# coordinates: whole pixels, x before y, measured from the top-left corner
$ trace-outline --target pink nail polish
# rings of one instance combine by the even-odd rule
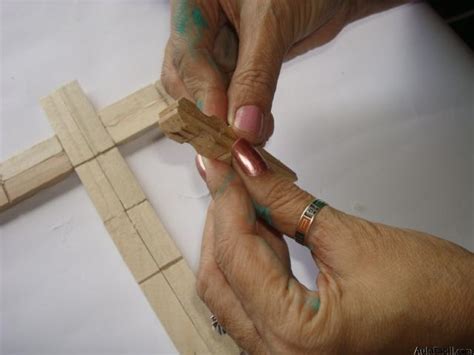
[[[259,152],[244,139],[240,138],[233,144],[232,149],[232,156],[237,162],[240,167],[247,175],[255,177],[260,175],[267,170],[268,170],[268,166],[266,162]]]
[[[241,131],[250,135],[256,138],[260,138],[263,134],[264,122],[264,116],[262,112],[258,106],[252,105],[243,106],[238,109],[235,115],[235,119],[233,125],[237,130]]]
[[[195,163],[198,171],[203,180],[206,181],[206,174],[205,167],[202,156],[198,154],[195,158]]]

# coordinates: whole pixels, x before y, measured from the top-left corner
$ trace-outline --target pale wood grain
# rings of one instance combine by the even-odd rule
[[[168,106],[163,96],[159,94],[155,86],[152,84],[145,87],[117,102],[101,110],[99,115],[104,125],[116,144],[120,144],[153,127],[157,128],[158,118],[159,113]]]
[[[1,163],[0,164],[0,179],[5,181],[54,156],[63,151],[63,149],[55,135],[53,137],[41,142]]]
[[[73,170],[72,166],[60,143],[56,137],[52,137],[14,156],[0,164],[0,178],[3,182],[3,187],[7,193],[11,202],[10,206],[19,201],[52,184],[66,176]],[[6,204],[2,207],[7,207]]]
[[[101,218],[104,222],[123,213],[124,209],[112,186],[105,175],[98,162],[94,159],[81,165],[76,168],[78,175],[88,194],[96,208]]]
[[[64,152],[61,152],[17,174],[4,182],[4,187],[12,203],[15,203],[29,196],[42,189],[55,183],[72,172],[73,170],[72,164],[67,156]]]
[[[141,282],[155,273],[159,270],[151,255],[137,232],[133,226],[127,214],[125,212],[111,219],[104,223],[111,237],[125,262],[138,283]]]
[[[183,258],[179,261],[163,271],[164,276],[168,282],[199,333],[213,354],[239,354],[239,348],[229,336],[219,336],[210,326],[210,318],[211,313],[204,303],[200,299],[197,294],[195,286],[196,282],[195,276],[189,266]]]
[[[92,106],[84,96],[77,82],[73,82],[61,88],[41,100],[41,104],[57,136],[44,141],[33,147],[2,163],[6,167],[0,168],[0,175],[4,174],[10,176],[26,169],[35,162],[42,161],[47,157],[51,157],[55,150],[62,146],[73,165],[77,166],[93,158],[98,152],[109,148],[111,140],[104,135],[104,128],[97,124],[97,116],[94,112]],[[108,127],[107,128],[115,138],[117,143],[122,143],[143,133],[157,125],[159,112],[172,101],[158,81],[107,107],[100,111],[101,118]],[[41,188],[56,183],[67,175],[61,169],[51,171],[50,180],[39,185]],[[32,195],[40,190],[36,184],[25,184],[22,189],[32,188],[30,191],[23,190],[22,195],[27,197]],[[82,126],[78,125],[72,114],[78,110],[89,113],[85,116],[81,114],[76,116]],[[82,119],[88,120],[91,116],[93,121],[83,124]],[[9,208],[12,204],[6,204],[3,209]],[[71,94],[73,98],[73,104],[71,109]],[[55,140],[59,140],[61,144],[54,143]],[[42,146],[48,149],[37,149]],[[84,135],[83,131],[87,133],[87,137]],[[13,161],[19,160],[18,164]],[[102,140],[105,144],[101,145]]]
[[[210,354],[211,352],[202,339],[197,330],[180,303],[170,286],[160,272],[141,284],[141,287],[153,310],[159,318],[161,323],[164,327],[180,354]],[[207,326],[210,327],[209,323]]]
[[[114,148],[109,151],[97,157],[99,163],[107,178],[111,184],[115,192],[126,210],[145,200],[145,196],[133,173],[117,148]]]
[[[96,155],[109,149],[114,146],[114,142],[104,127],[94,107],[82,89],[77,81],[73,81],[60,88],[57,92],[62,98],[67,105],[69,110],[87,141],[95,156]]]
[[[0,211],[4,209],[9,203],[9,201],[3,186],[3,184],[0,184]]]
[[[94,108],[80,87],[76,80],[56,90],[49,96],[41,100],[42,106],[61,143],[72,162],[74,166],[76,166],[111,148],[114,144],[112,140],[103,126]]]
[[[102,119],[107,127],[106,131],[94,108],[76,82],[71,82],[42,100],[42,104],[58,137],[46,141],[1,164],[0,169],[0,209],[37,191],[41,188],[57,181],[73,170],[73,165],[123,259],[142,288],[152,308],[158,316],[180,353],[188,354],[238,354],[238,348],[229,337],[219,338],[211,329],[206,306],[198,298],[195,289],[195,277],[149,203],[134,176],[113,142],[120,143],[155,126],[158,121],[158,113],[170,103],[171,99],[158,82],[143,89],[101,111]]]
[[[73,165],[76,166],[87,160],[92,159],[94,155],[86,140],[80,130],[61,98],[56,95],[51,95],[40,100],[41,105],[47,116],[49,121]]]
[[[147,201],[144,202],[127,211],[128,214],[132,222],[142,238],[159,267],[162,267],[167,264],[180,257],[181,255],[170,235],[168,234],[150,203]]]

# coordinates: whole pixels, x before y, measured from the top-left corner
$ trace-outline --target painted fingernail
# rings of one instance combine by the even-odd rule
[[[264,116],[260,108],[254,105],[249,105],[247,106],[243,106],[238,109],[236,113],[234,123],[234,127],[238,130],[253,136],[257,138],[261,137],[263,133],[264,123]]]
[[[244,139],[240,138],[233,144],[232,149],[232,156],[237,162],[240,167],[247,175],[252,176],[258,176],[267,170],[268,170],[268,166],[266,162],[259,152]]]
[[[195,158],[195,163],[198,171],[203,180],[206,181],[206,171],[204,162],[202,156],[198,154]]]

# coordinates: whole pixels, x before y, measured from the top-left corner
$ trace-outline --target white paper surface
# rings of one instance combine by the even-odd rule
[[[274,103],[275,134],[267,148],[299,174],[300,185],[344,211],[384,223],[418,229],[438,235],[473,250],[474,190],[474,113],[474,64],[472,54],[425,4],[413,4],[371,17],[350,26],[330,44],[284,65]],[[175,349],[116,250],[79,180],[73,176],[0,215],[1,319],[1,354],[139,354],[176,353]],[[169,25],[168,3],[159,1],[3,1],[1,19],[1,81],[0,160],[53,135],[52,131],[38,104],[38,99],[64,83],[76,78],[97,107],[101,108],[158,78]],[[151,202],[191,266],[197,268],[204,214],[208,201],[205,188],[194,168],[192,148],[157,138],[157,133],[151,133],[121,148]],[[290,242],[294,271],[306,285],[312,285],[316,271],[306,250]],[[184,222],[181,215],[184,206],[188,215]]]

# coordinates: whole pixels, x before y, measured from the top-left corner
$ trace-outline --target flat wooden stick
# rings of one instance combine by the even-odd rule
[[[93,159],[75,168],[76,172],[80,179],[103,222],[106,222],[120,215],[124,212],[124,208],[112,185],[97,159]]]
[[[175,244],[171,236],[167,232],[149,201],[145,200],[145,201],[127,210],[127,214],[146,245],[149,251],[159,268],[163,268],[169,265],[175,261],[182,258],[182,256]]]
[[[46,98],[41,99],[41,103],[63,147],[74,166],[78,165],[113,147],[114,143],[101,122],[94,108],[80,87],[77,81],[73,81],[58,89]]]
[[[3,184],[0,183],[0,211],[4,208],[9,204],[9,200],[4,189]]]
[[[0,181],[4,187],[0,191],[0,211],[6,210],[18,202],[61,180],[74,170],[70,158],[74,157],[74,167],[113,147],[112,140],[116,144],[121,144],[142,134],[152,128],[156,129],[159,113],[173,101],[166,93],[159,81],[143,88],[120,100],[104,108],[98,112],[99,121],[93,107],[83,93],[77,82],[72,82],[57,90],[51,95],[41,100],[42,105],[58,135],[45,140],[30,148],[13,156],[0,164]],[[104,135],[104,127],[110,136]],[[70,155],[65,153],[64,149],[69,150]],[[65,105],[69,106],[71,111],[67,110]],[[62,142],[63,146],[59,143],[58,136]],[[9,200],[6,194],[11,195]]]
[[[74,170],[69,159],[56,137],[52,137],[16,155],[0,164],[0,181],[3,186],[0,190],[0,211],[8,208],[18,202],[28,197],[38,191],[60,180]]]
[[[125,160],[122,156],[117,148],[114,148],[109,151],[98,156],[97,159],[108,180],[109,181],[123,206],[126,210],[142,202],[146,199],[145,195],[136,179]]]
[[[159,269],[140,236],[134,227],[127,214],[124,212],[120,215],[115,217],[104,223],[106,228],[120,253],[124,261],[137,282],[140,283],[157,273],[158,273]]]
[[[149,129],[156,126],[158,118],[158,113],[165,109],[172,100],[165,92],[158,81],[157,83],[149,85],[139,90],[98,112],[102,122],[116,144],[121,144],[131,139]]]
[[[170,138],[180,143],[188,143],[192,145],[198,153],[208,158],[221,160],[230,163],[231,161],[231,148],[237,137],[230,127],[226,125],[223,121],[215,117],[209,117],[202,113],[192,102],[185,98],[181,98],[160,113],[160,117],[159,122],[161,130]],[[257,148],[273,170],[293,181],[297,181],[297,175],[289,168],[262,148]]]
[[[163,273],[158,273],[140,284],[141,288],[145,295],[151,307],[157,316],[173,342],[180,354],[210,354],[211,350],[206,344],[200,335],[197,328],[183,308],[180,302],[164,277]],[[233,352],[224,352],[231,355]]]
[[[164,228],[133,174],[114,143],[110,146],[110,142],[124,141],[130,127],[132,136],[150,127],[150,116],[163,102],[153,92],[156,87],[146,88],[146,97],[132,95],[109,110],[111,117],[124,110],[125,114],[118,119],[117,124],[104,128],[99,118],[76,82],[60,89],[45,99],[49,118],[61,142],[69,146],[64,151],[57,141],[52,141],[47,152],[42,149],[5,165],[3,169],[5,176],[15,175],[18,167],[24,170],[59,151],[67,157],[76,156],[75,169],[122,257],[145,294],[152,308],[159,318],[180,353],[219,354],[238,354],[238,348],[230,337],[221,338],[211,330],[209,319],[210,312],[197,295],[195,288],[195,277],[171,238]],[[0,205],[4,203],[6,196],[0,195]],[[102,137],[108,148],[100,148],[103,144]],[[141,113],[130,116],[136,109]],[[154,113],[155,121],[159,113]],[[94,126],[100,131],[95,133]],[[112,132],[116,135],[114,140]]]

